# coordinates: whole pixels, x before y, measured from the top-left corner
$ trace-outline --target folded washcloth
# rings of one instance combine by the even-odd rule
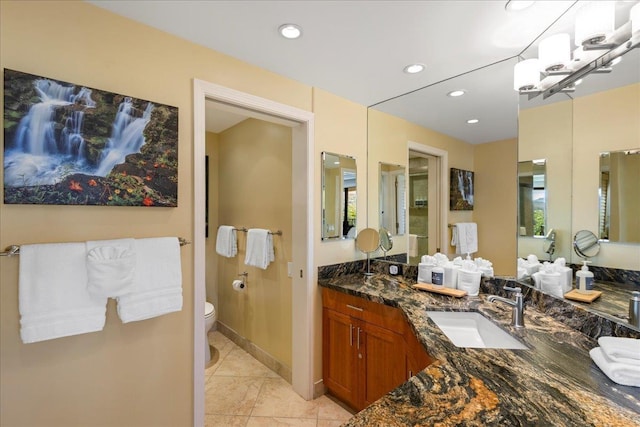
[[[249,229],[247,236],[247,244],[245,258],[245,265],[254,266],[265,270],[271,262],[275,260],[275,256],[273,246],[273,240],[269,230],[261,229]]]
[[[598,338],[598,342],[606,356],[613,361],[618,362],[640,365],[640,339],[606,336]]]
[[[600,346],[591,350],[589,354],[598,367],[613,381],[619,384],[629,386],[640,387],[640,366],[618,362],[616,362],[608,358]]]
[[[90,241],[86,242],[87,258],[87,274],[88,278],[87,289],[93,295],[100,297],[117,297],[133,291],[134,275],[136,263],[135,248],[135,239],[120,239],[116,240]]]
[[[133,288],[133,292],[118,296],[117,312],[123,323],[142,320],[182,310],[183,303],[180,249],[178,238],[172,237],[135,239],[136,264]]]
[[[436,261],[436,263],[438,266],[442,266],[449,261],[448,257],[446,255],[439,252],[433,255],[433,256]]]
[[[433,266],[437,265],[437,261],[436,261],[435,257],[428,255],[423,255],[421,258],[421,263],[424,264],[433,265]]]
[[[237,256],[237,236],[235,227],[225,225],[221,225],[218,229],[217,233],[216,242],[216,252],[220,255],[231,258]]]
[[[107,298],[92,296],[87,289],[86,244],[82,243],[69,243],[22,245],[20,249],[19,282],[19,304],[21,331],[21,338],[24,343],[29,343],[102,330],[105,323]]]

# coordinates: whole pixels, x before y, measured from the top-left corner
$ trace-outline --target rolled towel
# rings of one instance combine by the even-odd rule
[[[589,353],[592,359],[601,370],[613,381],[618,384],[636,387],[640,387],[640,366],[618,362],[615,362],[608,358],[601,347],[595,347]]]
[[[616,362],[626,363],[640,365],[640,339],[606,336],[598,338],[598,342],[606,356],[610,359]]]
[[[107,298],[91,295],[87,289],[86,244],[82,243],[67,243],[22,245],[20,249],[19,280],[19,291],[20,333],[23,343],[29,343],[102,330],[105,323]]]
[[[117,308],[118,314],[123,323],[148,319],[173,312],[181,311],[183,302],[180,249],[178,238],[173,237],[163,237],[159,238],[135,239],[136,263],[133,292],[117,297]]]
[[[87,289],[93,295],[100,297],[117,297],[132,292],[136,262],[134,239],[120,239],[118,240],[88,241],[86,245],[87,251],[87,274],[88,278]]]

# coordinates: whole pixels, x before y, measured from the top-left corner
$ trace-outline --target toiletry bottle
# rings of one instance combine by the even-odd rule
[[[435,285],[442,286],[444,282],[444,268],[440,266],[437,266],[432,269],[432,284]]]
[[[589,270],[587,264],[591,261],[584,260],[580,271],[576,271],[576,288],[578,292],[583,293],[589,293],[593,288],[594,274]]]

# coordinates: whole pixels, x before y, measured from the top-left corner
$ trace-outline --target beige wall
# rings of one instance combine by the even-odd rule
[[[211,208],[219,211],[219,223],[215,224],[213,230],[219,225],[230,225],[238,227],[282,230],[283,236],[273,236],[275,260],[266,270],[244,264],[247,233],[238,232],[238,255],[232,259],[216,255],[215,249],[207,253],[208,262],[217,259],[218,320],[252,342],[286,366],[291,368],[291,279],[287,275],[287,262],[291,261],[292,221],[292,138],[291,128],[254,119],[248,119],[219,134],[219,198],[211,203]],[[233,290],[231,284],[242,272],[247,272],[246,291],[240,293]],[[216,239],[214,230],[209,240]]]
[[[573,101],[573,179],[572,186],[573,198],[571,219],[573,234],[584,228],[597,234],[598,224],[599,153],[605,151],[616,151],[640,147],[640,83],[639,83],[592,95],[578,98]],[[640,270],[640,244],[602,243],[599,254],[590,260],[596,265],[627,269]],[[573,261],[577,263],[581,260],[574,253]]]
[[[478,225],[478,241],[479,247],[478,256],[490,260],[493,264],[495,275],[508,276],[514,276],[516,268],[515,259],[517,248],[516,232],[517,218],[516,202],[517,198],[517,138],[489,143],[481,144],[474,146],[474,156],[475,186],[473,219]]]
[[[191,238],[193,231],[192,141],[193,113],[192,80],[198,78],[310,111],[312,107],[312,88],[120,17],[83,2],[21,2],[1,1],[0,6],[1,26],[0,41],[1,66],[179,107],[179,206],[175,208],[81,207],[0,205],[0,248],[11,244],[77,241],[96,239],[171,235]],[[192,246],[182,248],[184,307],[182,312],[125,325],[118,320],[113,303],[108,305],[105,331],[25,345],[20,342],[17,287],[18,258],[1,258],[0,289],[0,425],[5,426],[186,426],[193,422],[193,263]],[[339,125],[364,129],[362,122],[350,124],[344,119]],[[326,122],[317,127],[320,134],[327,125],[335,134],[335,127]],[[333,100],[328,100],[324,110],[332,111]],[[364,141],[351,138],[350,143],[364,145]]]
[[[564,257],[568,262],[571,258],[572,249],[571,204],[572,154],[573,126],[573,105],[571,99],[539,107],[519,111],[519,132],[518,161],[530,161],[536,159],[546,159],[546,167],[547,189],[546,197],[547,205],[547,230],[553,228],[556,232],[556,251],[553,255],[554,259]],[[548,260],[549,256],[543,250],[543,242],[541,238],[527,237],[518,237],[518,256],[525,258],[530,254],[535,254],[540,260]],[[517,196],[514,202],[514,207],[517,202]]]

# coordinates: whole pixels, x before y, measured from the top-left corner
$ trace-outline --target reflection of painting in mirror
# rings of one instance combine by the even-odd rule
[[[405,170],[405,166],[394,165],[380,162],[379,166],[380,170],[379,180],[380,184],[379,202],[380,226],[386,229],[393,235],[403,235],[406,231],[406,202],[405,197],[406,191]]]
[[[518,162],[518,200],[519,236],[545,236],[546,212],[546,199],[545,180],[546,162],[543,158],[538,160]]]
[[[356,163],[354,158],[327,152],[322,152],[322,239],[338,239],[355,238],[357,189],[356,182]]]
[[[451,168],[450,175],[450,210],[473,210],[474,180],[474,173],[471,171],[467,171],[455,168]]]
[[[640,197],[638,186],[640,182],[640,149],[613,152],[605,152],[600,155],[599,217],[599,238],[612,242],[640,243]]]

